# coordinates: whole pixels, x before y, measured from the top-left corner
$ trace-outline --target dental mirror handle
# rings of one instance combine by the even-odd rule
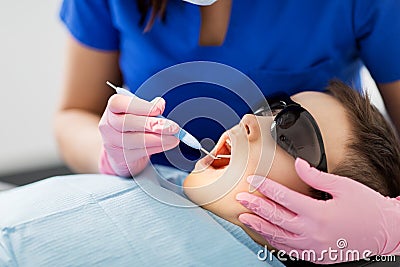
[[[192,148],[200,150],[202,147],[199,141],[193,136],[187,132],[187,131],[180,127],[180,130],[175,134],[173,135],[175,136],[184,143]],[[137,96],[128,90],[120,87],[118,87],[108,81],[105,83],[111,87],[119,94],[132,97],[136,97]],[[161,118],[165,118],[164,116],[160,115],[159,115],[155,117]]]

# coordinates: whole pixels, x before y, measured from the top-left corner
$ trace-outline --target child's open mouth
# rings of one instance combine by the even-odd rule
[[[228,149],[229,153],[230,154],[223,154],[217,153],[216,157],[219,158],[230,158],[231,156],[231,147],[232,147],[230,139],[228,139],[230,138],[226,139],[225,144],[224,144],[227,151]]]
[[[212,161],[210,165],[215,168],[221,168],[226,167],[230,163],[232,151],[232,144],[231,140],[228,135],[229,134],[224,134],[221,138],[221,139],[213,150],[212,153],[217,156],[218,159]]]
[[[214,148],[210,153],[214,156],[217,156],[217,159],[212,159],[214,158],[208,155],[207,155],[203,158],[197,162],[195,169],[197,171],[201,171],[207,169],[205,168],[221,169],[225,169],[229,164],[231,160],[232,148],[232,144],[231,140],[228,135],[227,133],[223,134],[218,142]]]

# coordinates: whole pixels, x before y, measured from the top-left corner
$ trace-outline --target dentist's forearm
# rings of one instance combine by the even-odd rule
[[[100,117],[89,112],[77,109],[59,110],[55,116],[55,132],[56,138],[60,152],[64,160],[70,169],[78,173],[98,173],[98,162],[102,144],[102,140],[98,128]]]

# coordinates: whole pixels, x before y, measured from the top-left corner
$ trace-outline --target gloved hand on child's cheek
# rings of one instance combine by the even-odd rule
[[[297,251],[302,259],[319,263],[328,264],[352,260],[345,257],[331,257],[324,251],[331,249],[343,252],[357,250],[360,258],[376,255],[400,255],[400,228],[398,224],[400,220],[400,197],[392,199],[384,196],[364,185],[351,179],[321,172],[312,167],[303,160],[297,159],[295,164],[296,170],[301,179],[313,188],[330,193],[334,198],[326,201],[314,199],[297,192],[293,191],[282,185],[264,177],[253,179],[249,177],[248,181],[253,181],[259,192],[267,197],[262,198],[246,192],[237,194],[237,200],[254,213],[246,213],[239,216],[241,222],[263,236],[267,242],[276,248],[288,252]],[[311,250],[315,252],[316,257],[308,257],[304,250]],[[259,182],[261,178],[266,179],[261,183]]]

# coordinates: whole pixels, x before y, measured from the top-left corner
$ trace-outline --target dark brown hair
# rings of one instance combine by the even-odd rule
[[[140,21],[139,22],[139,26],[143,26],[145,22],[149,10],[151,10],[151,13],[150,18],[147,23],[144,29],[144,32],[148,32],[152,27],[157,17],[160,17],[162,21],[165,21],[166,17],[166,8],[168,0],[136,0],[138,9],[141,15]]]
[[[400,154],[399,141],[392,127],[381,114],[377,108],[371,104],[368,94],[362,95],[345,84],[337,80],[329,82],[328,90],[346,109],[347,116],[351,125],[351,134],[348,139],[346,145],[346,153],[337,167],[329,172],[338,175],[348,177],[364,184],[385,196],[394,197],[400,195]],[[354,192],[355,196],[358,193]]]

